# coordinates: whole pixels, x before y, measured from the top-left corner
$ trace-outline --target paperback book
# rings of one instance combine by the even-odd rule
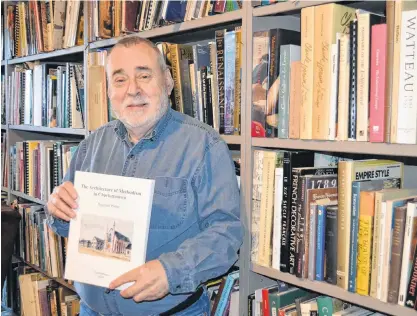
[[[154,180],[135,178],[76,171],[74,185],[78,195],[78,206],[76,217],[70,221],[68,240],[68,250],[64,277],[69,280],[104,287],[108,287],[111,281],[123,274],[145,263],[149,228],[154,190]],[[117,289],[122,290],[131,284],[125,284]]]

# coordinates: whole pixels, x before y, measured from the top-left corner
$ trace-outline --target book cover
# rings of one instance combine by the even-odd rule
[[[76,171],[74,185],[78,195],[78,203],[77,216],[70,221],[68,240],[68,249],[65,273],[65,279],[71,280],[103,287],[108,287],[111,281],[123,274],[145,263],[147,246],[147,241],[150,221],[154,188],[154,180],[107,175]],[[124,284],[119,290],[126,288],[131,284]]]

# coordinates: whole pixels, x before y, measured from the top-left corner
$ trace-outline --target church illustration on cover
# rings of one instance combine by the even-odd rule
[[[130,239],[118,231],[116,229],[116,221],[114,221],[112,227],[106,229],[104,233],[104,238],[100,238],[95,235],[91,240],[83,239],[79,239],[79,252],[90,254],[116,258],[130,261],[131,247],[131,243]]]

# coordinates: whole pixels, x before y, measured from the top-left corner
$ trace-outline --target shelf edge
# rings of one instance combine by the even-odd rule
[[[251,264],[251,270],[256,273],[300,287],[319,293],[329,296],[334,297],[353,304],[358,305],[383,313],[388,313],[392,315],[405,316],[415,316],[416,312],[412,309],[402,306],[394,304],[385,303],[369,296],[364,296],[354,293],[349,292],[341,288],[334,285],[319,281],[313,281],[306,279],[301,279],[288,273],[284,273],[274,269],[255,264]]]

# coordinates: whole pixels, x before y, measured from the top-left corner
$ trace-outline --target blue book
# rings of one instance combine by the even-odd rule
[[[315,279],[319,281],[324,281],[324,270],[325,238],[326,216],[326,205],[318,205],[317,208],[317,239],[316,262],[316,275]]]

